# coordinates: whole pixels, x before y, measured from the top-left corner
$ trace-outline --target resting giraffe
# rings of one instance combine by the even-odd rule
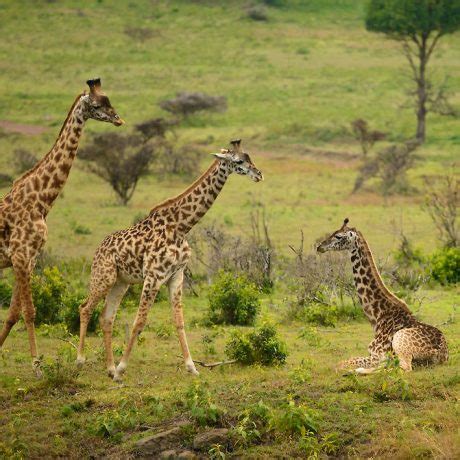
[[[161,285],[167,282],[173,314],[186,367],[189,372],[198,374],[189,351],[184,327],[183,310],[181,301],[184,270],[190,257],[190,249],[185,236],[210,208],[232,172],[242,175],[246,175],[256,182],[263,180],[262,174],[253,164],[248,154],[241,149],[240,140],[231,141],[232,147],[215,154],[216,159],[204,174],[181,194],[160,204],[152,209],[147,217],[128,229],[116,232],[105,238],[95,253],[91,271],[90,291],[88,298],[80,307],[80,340],[77,359],[79,366],[84,363],[84,342],[88,322],[92,312],[101,299],[105,298],[105,304],[100,321],[103,332],[108,375],[119,382],[126,368],[135,340],[146,324],[148,311]],[[130,284],[143,284],[139,307],[127,346],[119,364],[115,368],[112,346],[112,334],[114,318],[120,303]]]
[[[332,250],[337,251],[346,250],[350,251],[355,285],[365,314],[374,328],[375,336],[368,348],[370,356],[350,359],[339,364],[340,368],[345,369],[354,368],[357,373],[365,374],[373,372],[380,363],[386,359],[386,354],[390,352],[395,354],[399,360],[400,367],[404,370],[412,371],[412,362],[442,363],[448,360],[448,350],[446,341],[441,331],[433,326],[425,324],[417,320],[404,302],[388,290],[379,274],[370,249],[361,232],[347,226],[349,220],[345,219],[342,227],[325,240],[318,246],[317,251],[321,253]]]
[[[22,311],[29,337],[30,350],[36,375],[40,376],[40,372],[34,328],[35,310],[31,293],[30,279],[37,257],[47,238],[46,218],[68,177],[77,149],[83,127],[87,119],[91,118],[96,120],[110,122],[117,126],[124,124],[111,105],[108,98],[101,91],[100,78],[86,82],[90,88],[90,94],[83,93],[77,97],[70,110],[53,147],[34,167],[13,183],[13,187],[0,203],[0,269],[12,267],[15,279],[15,285],[7,318],[0,333],[0,347],[2,346],[11,329],[18,320]]]

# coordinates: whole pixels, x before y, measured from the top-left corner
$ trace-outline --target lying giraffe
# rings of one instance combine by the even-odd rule
[[[47,231],[46,218],[55,201],[65,184],[74,160],[84,124],[89,118],[112,123],[119,127],[123,122],[112,107],[108,98],[102,93],[100,78],[86,82],[90,88],[90,94],[83,93],[77,97],[70,110],[54,145],[48,154],[39,161],[34,167],[13,183],[13,187],[0,203],[0,269],[12,266],[15,278],[15,285],[7,318],[0,333],[0,347],[2,346],[10,331],[20,317],[21,309],[28,333],[31,354],[35,371],[38,377],[40,373],[34,327],[35,312],[30,285],[30,277],[39,254],[47,239]]]
[[[368,348],[370,356],[350,359],[339,364],[339,368],[345,369],[354,368],[357,373],[364,374],[371,373],[385,360],[388,353],[394,353],[399,360],[400,367],[406,371],[412,371],[412,362],[441,363],[446,362],[448,358],[448,350],[446,341],[441,331],[435,327],[418,321],[408,308],[405,302],[394,295],[385,285],[378,271],[371,251],[361,232],[347,226],[349,220],[345,219],[342,227],[317,246],[317,252],[349,250],[351,257],[355,285],[365,314],[374,328],[375,336]]]
[[[256,182],[263,180],[262,174],[255,166],[247,153],[243,152],[240,139],[231,142],[232,147],[215,154],[216,159],[204,174],[181,194],[160,204],[152,209],[147,217],[128,229],[116,232],[106,237],[96,251],[92,265],[89,297],[80,307],[80,341],[78,349],[77,364],[81,365],[85,362],[84,351],[84,343],[88,322],[92,312],[101,299],[105,298],[105,304],[100,321],[103,332],[108,375],[118,382],[126,368],[134,343],[146,324],[148,311],[161,285],[167,283],[174,318],[187,371],[198,374],[190,354],[184,327],[183,310],[181,301],[184,270],[190,257],[190,248],[185,237],[210,208],[232,172],[242,175],[246,175]],[[127,346],[119,364],[115,368],[112,346],[112,334],[114,318],[120,303],[130,284],[144,284],[139,307]]]

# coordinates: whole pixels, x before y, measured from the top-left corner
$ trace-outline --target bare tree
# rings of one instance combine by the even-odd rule
[[[424,208],[429,214],[437,228],[442,242],[447,247],[456,247],[460,246],[460,236],[458,228],[458,211],[460,200],[460,179],[453,172],[436,178],[430,177],[424,177],[424,181],[426,189],[426,195]]]
[[[359,142],[362,150],[363,156],[367,156],[367,154],[377,141],[380,141],[386,138],[386,134],[380,131],[376,130],[371,130],[367,121],[363,119],[355,119],[351,124],[352,130],[355,137]]]
[[[145,141],[140,135],[133,134],[125,135],[107,132],[94,136],[92,143],[84,148],[80,150],[80,158],[87,162],[89,170],[110,184],[120,200],[121,204],[126,205],[132,197],[140,178],[149,172],[149,167],[155,157],[155,153],[154,145]]]

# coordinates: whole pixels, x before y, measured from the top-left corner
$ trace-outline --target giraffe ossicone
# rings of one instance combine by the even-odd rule
[[[101,300],[105,298],[105,304],[100,319],[105,344],[107,373],[116,381],[120,381],[126,369],[134,343],[146,324],[148,312],[162,284],[167,284],[173,316],[186,368],[192,374],[198,374],[190,353],[185,330],[182,301],[182,294],[184,270],[192,252],[185,238],[189,232],[209,210],[222,189],[231,173],[247,176],[256,182],[263,180],[263,176],[253,163],[248,153],[244,152],[241,146],[241,140],[231,141],[231,147],[213,155],[217,158],[207,170],[181,194],[154,207],[146,218],[130,227],[107,236],[96,251],[92,264],[89,296],[80,307],[80,338],[77,361],[81,365],[84,361],[84,342],[88,324],[92,311]],[[139,306],[128,343],[119,364],[115,367],[112,345],[112,329],[117,310],[124,295],[131,284],[142,284],[143,288]]]
[[[342,369],[352,369],[359,374],[369,374],[385,361],[389,353],[395,355],[399,360],[400,367],[407,371],[411,371],[413,362],[420,362],[436,364],[446,362],[448,358],[448,347],[443,333],[435,327],[418,321],[409,309],[405,302],[392,293],[385,285],[376,266],[372,253],[367,242],[361,232],[348,226],[349,221],[346,217],[341,228],[333,233],[317,246],[318,253],[346,250],[350,253],[355,286],[364,312],[373,327],[375,336],[368,348],[369,356],[349,359],[339,364]]]
[[[100,79],[87,81],[91,92],[78,95],[73,104],[51,150],[31,169],[14,182],[12,188],[0,202],[0,269],[12,267],[15,280],[11,302],[6,319],[0,332],[0,347],[2,346],[12,328],[22,313],[27,329],[33,368],[39,377],[40,369],[34,328],[35,310],[31,293],[30,278],[38,256],[47,239],[47,229],[46,218],[54,203],[66,182],[76,155],[79,142],[85,122],[90,118],[100,121],[110,122],[116,126],[122,125],[123,121],[111,105],[107,96],[102,92]]]

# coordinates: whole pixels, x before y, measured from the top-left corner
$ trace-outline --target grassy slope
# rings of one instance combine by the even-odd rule
[[[269,210],[273,237],[282,252],[298,241],[299,228],[305,229],[307,246],[324,233],[335,229],[346,214],[367,236],[378,257],[383,258],[396,247],[400,228],[428,251],[437,244],[433,226],[420,207],[420,196],[383,200],[369,192],[350,197],[356,165],[346,154],[336,158],[307,154],[304,147],[312,145],[325,150],[358,151],[344,130],[355,117],[364,117],[399,140],[415,130],[412,111],[403,109],[406,66],[396,44],[363,30],[363,1],[319,1],[293,2],[290,9],[269,9],[268,23],[249,22],[244,13],[245,2],[231,1],[215,7],[212,2],[92,2],[83,7],[81,2],[3,2],[0,6],[0,119],[49,126],[47,133],[32,138],[11,134],[0,136],[0,168],[11,173],[10,159],[13,148],[33,148],[39,156],[49,150],[74,96],[88,76],[100,75],[114,105],[129,125],[162,114],[156,103],[180,90],[199,90],[228,96],[229,111],[224,114],[202,115],[181,132],[182,140],[208,141],[209,152],[226,144],[229,138],[243,136],[256,164],[265,172],[266,182],[257,185],[233,176],[205,221],[216,220],[234,233],[246,233],[251,201],[265,202]],[[296,338],[300,325],[282,326],[280,330],[292,350],[286,369],[241,369],[202,373],[202,380],[209,382],[212,393],[233,413],[242,403],[238,391],[253,402],[261,398],[275,406],[288,392],[323,411],[322,431],[338,432],[342,443],[341,452],[356,452],[359,456],[399,454],[404,457],[427,454],[449,457],[459,453],[459,441],[454,422],[458,412],[458,323],[445,327],[453,353],[450,365],[434,370],[421,370],[408,377],[417,396],[413,402],[376,403],[365,389],[346,391],[344,381],[332,372],[333,364],[340,358],[364,352],[372,333],[366,323],[343,325],[335,333],[321,332],[326,344],[316,349]],[[63,393],[53,397],[39,390],[29,371],[24,332],[17,328],[2,353],[0,396],[2,409],[0,441],[21,451],[23,442],[32,456],[62,454],[72,447],[75,456],[88,453],[89,444],[100,453],[128,449],[130,441],[115,446],[88,433],[85,428],[97,415],[115,407],[121,396],[135,398],[140,394],[158,395],[171,403],[192,379],[176,377],[176,338],[160,341],[151,330],[146,332],[146,342],[135,352],[127,378],[128,387],[120,391],[105,391],[110,382],[103,376],[101,362],[93,363],[100,339],[94,337],[92,361],[79,378],[83,385],[75,396]],[[58,256],[91,256],[104,234],[131,224],[133,217],[187,186],[183,180],[143,179],[129,209],[116,207],[107,185],[81,171],[78,161],[64,192],[50,216],[48,249]],[[458,121],[433,115],[428,118],[429,140],[420,152],[424,160],[412,175],[416,185],[423,174],[439,172],[459,155]],[[433,62],[440,75],[449,74],[452,89],[460,83],[460,45],[458,37],[445,37]],[[422,313],[424,320],[443,323],[458,299],[453,291],[432,291]],[[305,355],[313,360],[312,382],[295,385],[287,376]],[[61,407],[68,402],[92,397],[96,407],[69,420],[60,415]],[[295,452],[295,443],[282,439],[253,455]],[[147,27],[154,31],[153,37],[141,44],[123,33],[127,27]],[[39,345],[46,356],[54,356],[63,343],[41,336]],[[201,317],[204,300],[187,299],[188,320]],[[151,323],[170,321],[168,307],[162,302],[152,314]],[[203,355],[199,339],[207,331],[195,327],[190,333],[195,356]],[[277,319],[284,304],[276,297],[272,308],[266,300],[266,314]],[[73,228],[77,223],[91,229],[91,235],[73,235]],[[90,122],[86,134],[115,128]],[[23,387],[30,393],[24,402],[16,393]],[[223,338],[219,338],[215,347],[221,351]]]

